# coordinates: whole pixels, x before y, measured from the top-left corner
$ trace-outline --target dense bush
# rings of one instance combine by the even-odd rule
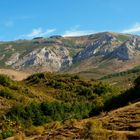
[[[108,86],[110,85],[100,83],[98,84],[96,84],[93,88],[93,92],[99,95],[105,94],[108,93],[113,93],[114,92],[112,88],[113,87]]]
[[[4,130],[6,131],[1,132],[0,137],[4,139],[8,137],[11,137],[14,133],[13,129],[11,128],[9,129]]]
[[[49,102],[45,101],[41,102],[33,102],[29,104],[25,105],[21,104],[11,108],[11,110],[6,114],[9,118],[21,123],[22,124],[29,124],[24,127],[28,127],[31,125],[37,125],[35,126],[41,125],[48,122],[55,121],[62,121],[70,119],[80,119],[95,115],[96,114],[100,112],[103,108],[108,96],[114,95],[116,92],[113,88],[106,84],[104,84],[95,80],[90,81],[92,80],[87,81],[83,80],[78,76],[74,75],[63,74],[63,75],[58,74],[42,73],[43,74],[38,73],[29,77],[24,81],[27,85],[27,86],[43,88],[43,92],[45,90],[51,89],[51,91],[53,91],[51,95],[57,101]],[[26,95],[31,94],[28,90],[23,90]]]
[[[140,86],[140,76],[136,78],[134,82],[135,88],[139,88]]]
[[[81,119],[87,116],[91,110],[91,105],[87,104],[77,103],[73,104],[67,103],[54,102],[50,103],[47,102],[39,103],[34,102],[29,105],[25,107],[24,105],[21,105],[13,107],[8,113],[7,115],[10,119],[15,120],[23,124],[24,124],[27,122],[33,121],[32,122],[32,124],[38,126],[36,125],[41,125],[47,122],[56,121],[62,121],[73,118],[80,119]]]
[[[2,122],[1,120],[0,127],[0,140],[7,139],[5,138],[10,137],[15,133],[13,128],[12,125],[11,127],[12,123],[9,119],[8,122],[6,119],[5,122]]]
[[[14,90],[18,90],[19,88],[19,87],[16,81],[13,81],[12,79],[5,75],[0,74],[0,85],[7,87],[8,87]]]
[[[12,84],[15,82],[11,80],[8,76],[4,75],[0,75],[0,84],[4,86],[8,86],[8,87],[12,85]]]
[[[8,88],[4,88],[0,90],[0,96],[5,98],[10,99],[14,98],[14,93]]]
[[[121,94],[113,96],[114,97],[110,98],[109,99],[105,101],[104,110],[108,110],[113,109],[124,106],[130,103],[131,102],[135,102],[140,100],[140,75],[134,82],[134,87],[129,89],[130,90],[128,90]]]
[[[93,92],[92,89],[84,86],[78,86],[76,92],[80,95],[87,96],[87,97],[92,95]]]

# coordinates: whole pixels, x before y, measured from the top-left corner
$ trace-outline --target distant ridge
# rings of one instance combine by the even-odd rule
[[[0,68],[4,68],[13,69],[21,71],[30,71],[30,73],[47,71],[56,72],[83,73],[83,75],[86,70],[86,73],[93,73],[93,77],[94,76],[100,77],[98,75],[104,76],[103,75],[112,73],[112,71],[116,72],[130,69],[140,64],[139,60],[140,56],[140,37],[137,35],[125,34],[121,33],[109,32],[100,32],[102,33],[97,33],[89,35],[73,37],[63,37],[58,35],[47,38],[38,37],[32,40],[21,40],[9,42],[0,42]]]

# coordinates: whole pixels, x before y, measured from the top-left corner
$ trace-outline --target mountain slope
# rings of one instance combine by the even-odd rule
[[[76,55],[74,59],[76,63],[69,69],[70,72],[75,73],[75,72],[83,76],[85,75],[90,77],[93,76],[98,78],[107,74],[109,74],[115,72],[127,70],[139,65],[140,52],[139,50],[140,42],[140,38],[137,36],[129,36],[125,41],[121,41],[117,39],[117,38],[114,34],[108,33],[104,33],[98,40],[91,45],[88,46]]]
[[[0,74],[8,75],[11,79],[15,80],[20,81],[27,78],[31,73],[29,72],[18,71],[11,69],[0,69]]]
[[[52,139],[52,136],[57,138],[57,135],[64,137],[76,138],[81,139],[83,138],[88,139],[92,139],[98,137],[104,138],[104,135],[108,137],[115,137],[119,134],[123,133],[123,137],[127,136],[129,138],[140,137],[138,132],[140,119],[139,116],[140,84],[140,76],[134,82],[134,86],[126,91],[120,92],[118,88],[101,82],[97,80],[82,80],[79,76],[75,75],[47,73],[39,73],[28,77],[28,78],[23,81],[18,82],[12,80],[6,76],[0,74],[0,122],[0,138],[6,138],[20,132],[25,133],[27,137],[29,136],[42,134],[42,137],[48,138]],[[114,109],[121,108],[131,103],[139,102],[137,104],[131,105],[122,109],[115,111],[111,112],[110,111]],[[77,128],[73,127],[75,123],[76,123],[82,126]],[[76,120],[81,120],[80,124]],[[101,117],[99,114],[105,115]],[[104,112],[110,112],[111,113],[102,113]],[[63,126],[61,122],[65,124]],[[93,122],[88,122],[91,120]],[[76,119],[75,121],[72,119]]]
[[[10,68],[18,70],[34,72],[51,71],[77,73],[81,73],[84,75],[85,72],[94,76],[98,77],[102,76],[106,74],[112,73],[112,71],[120,71],[129,69],[139,64],[140,52],[139,45],[140,47],[140,37],[138,36],[116,33],[105,32],[85,36],[77,37],[63,37],[59,36],[59,37],[55,36],[48,38],[36,38],[32,40],[21,40],[10,42],[0,42],[0,68]]]
[[[36,136],[33,138],[38,140],[42,139],[54,139],[52,138],[59,139],[87,139],[91,140],[93,139],[97,140],[99,139],[108,140],[109,138],[113,140],[119,140],[117,139],[124,140],[131,139],[135,140],[139,140],[140,139],[140,135],[139,131],[140,127],[140,114],[139,116],[140,110],[139,112],[140,106],[140,102],[138,102],[131,105],[129,105],[125,107],[114,110],[110,112],[105,115],[101,115],[97,117],[86,119],[79,121],[73,120],[70,122],[66,122],[58,127],[54,127],[54,129],[52,124],[51,128],[51,132],[49,128],[47,128],[41,136]]]
[[[28,131],[29,128],[36,127],[50,123],[56,121],[60,121],[58,122],[65,121],[71,119],[80,119],[84,118],[89,117],[91,111],[96,113],[100,112],[100,108],[110,95],[111,97],[120,92],[117,89],[113,87],[96,80],[84,80],[76,75],[70,75],[66,74],[64,75],[48,73],[39,73],[28,77],[25,81],[13,81],[8,77],[0,74],[0,134],[0,138],[6,138],[20,131],[20,127],[21,128]]]

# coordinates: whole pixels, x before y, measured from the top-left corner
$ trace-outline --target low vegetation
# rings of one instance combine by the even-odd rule
[[[117,77],[121,76],[119,77],[126,76],[129,74],[135,74],[139,75],[140,73],[140,66],[138,66],[134,68],[129,70],[116,73],[113,73],[105,76],[99,79],[102,79],[100,80],[108,79],[113,77]]]
[[[43,133],[44,129],[45,128],[41,127],[53,122],[64,122],[75,119],[77,120],[81,120],[85,118],[93,117],[99,114],[104,111],[109,111],[116,108],[123,106],[140,99],[140,95],[139,93],[140,89],[139,84],[140,86],[140,77],[137,78],[134,83],[134,88],[132,88],[126,92],[120,92],[118,88],[109,85],[96,80],[85,80],[76,75],[72,75],[64,74],[63,75],[50,73],[39,73],[28,77],[26,80],[20,82],[16,82],[12,80],[8,77],[0,74],[0,100],[4,103],[0,105],[2,109],[0,116],[1,123],[0,126],[0,140],[11,136],[18,132],[25,132],[30,129],[31,130],[35,129],[36,133]],[[94,126],[97,125],[101,128],[101,124],[98,124],[98,122],[94,122]],[[95,129],[91,125],[89,129]],[[94,137],[94,133],[90,136]]]

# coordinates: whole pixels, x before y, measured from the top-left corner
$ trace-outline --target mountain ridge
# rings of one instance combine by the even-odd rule
[[[41,72],[46,71],[57,72],[80,73],[78,72],[89,71],[96,72],[96,69],[102,69],[104,64],[104,69],[111,69],[105,74],[110,74],[112,70],[118,71],[130,69],[135,66],[139,64],[138,60],[140,57],[140,37],[136,35],[124,34],[121,33],[107,32],[98,33],[84,36],[74,37],[67,37],[55,36],[47,38],[43,38],[39,37],[35,39],[29,40],[20,40],[9,42],[0,42],[0,68],[8,68],[17,70],[22,71],[26,71],[30,70],[33,73],[38,71]],[[86,65],[83,69],[81,65]]]

